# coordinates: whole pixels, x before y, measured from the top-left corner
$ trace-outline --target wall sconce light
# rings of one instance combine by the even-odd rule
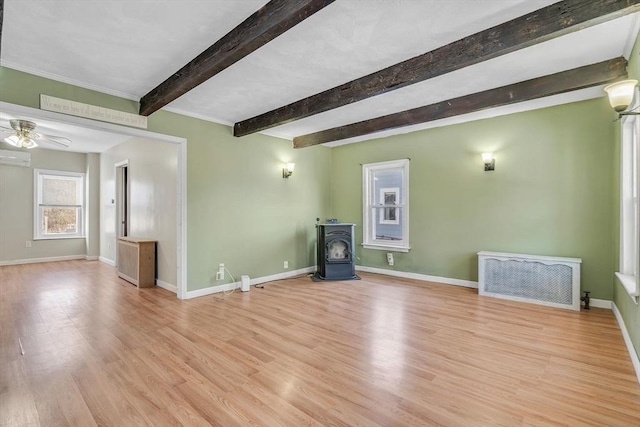
[[[493,171],[495,168],[495,160],[493,157],[493,153],[489,152],[486,152],[481,154],[484,165],[484,171]]]
[[[286,165],[283,169],[283,178],[289,178],[293,173],[295,167],[295,163],[286,163]]]
[[[620,118],[625,115],[638,115],[638,112],[625,112],[625,111],[633,101],[637,80],[626,80],[607,85],[604,89],[608,95],[610,104],[619,115]]]

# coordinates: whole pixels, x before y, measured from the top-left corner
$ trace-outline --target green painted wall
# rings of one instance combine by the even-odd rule
[[[235,139],[229,127],[160,110],[150,117],[147,130],[187,138],[187,157],[188,277],[187,290],[191,291],[231,281],[215,282],[215,272],[219,263],[224,263],[238,281],[241,274],[257,277],[284,272],[283,260],[289,261],[289,271],[314,265],[315,217],[327,217],[331,206],[329,177],[331,150],[326,146],[294,151],[290,141],[259,135]],[[0,101],[38,108],[40,93],[132,113],[138,112],[136,102],[65,84],[5,68],[0,68]],[[294,175],[286,180],[281,177],[282,162],[295,161],[296,167]]]
[[[636,352],[640,356],[640,306],[629,295],[620,283],[614,277],[613,282],[614,295],[613,300],[622,317]],[[614,158],[613,213],[614,262],[612,267],[614,271],[619,271],[619,203],[620,183],[619,179],[620,171],[619,165],[620,145],[619,127],[616,127],[617,132],[613,140],[615,154]],[[640,81],[640,35],[636,40],[635,45],[630,56],[628,69],[629,73],[629,77]]]
[[[362,242],[362,191],[361,164],[410,157],[410,253],[395,253],[395,267],[386,265],[385,251],[359,249],[358,254],[361,265],[467,280],[477,281],[477,252],[481,250],[575,257],[582,258],[582,288],[591,291],[594,298],[612,300],[612,205],[613,141],[615,133],[614,115],[604,98],[433,129],[334,148],[332,167],[334,216],[358,224],[358,241]],[[494,151],[496,171],[484,172],[480,152]]]
[[[31,168],[4,165],[0,165],[0,262],[57,257],[82,256],[87,255],[87,246],[84,238],[72,239],[33,240],[34,234],[34,169],[60,170],[83,173],[87,173],[87,155],[79,153],[70,153],[59,151],[36,148],[31,151]],[[0,142],[0,149],[11,150],[17,149],[5,142]],[[30,240],[32,245],[29,249],[24,243]]]
[[[151,116],[150,128],[157,132],[182,136],[188,138],[188,257],[190,290],[213,285],[218,264],[223,262],[238,281],[241,274],[257,277],[283,272],[283,261],[289,261],[289,270],[315,265],[315,218],[327,216],[330,209],[330,182],[327,173],[330,168],[330,148],[318,147],[311,150],[293,150],[291,141],[259,135],[250,136],[240,139],[232,137],[230,128],[166,112],[161,117]],[[288,179],[282,179],[282,164],[289,161],[297,163],[294,174]]]
[[[219,283],[214,280],[218,263],[224,262],[234,275],[264,276],[284,271],[281,261],[288,260],[290,270],[314,265],[314,218],[332,216],[358,224],[358,241],[362,239],[361,163],[411,157],[411,251],[407,254],[396,253],[396,267],[386,266],[384,251],[357,250],[362,265],[477,281],[477,251],[486,250],[582,257],[583,289],[591,290],[593,298],[613,299],[623,316],[636,348],[640,353],[640,311],[612,277],[617,265],[617,152],[618,129],[605,98],[424,131],[329,149],[322,147],[293,150],[289,141],[258,135],[235,139],[228,127],[163,111],[150,116],[149,131],[184,137],[188,140],[188,279],[187,290],[196,290]],[[0,101],[38,108],[40,93],[134,113],[138,110],[135,102],[0,67]],[[484,173],[479,153],[494,150],[497,171]],[[280,177],[281,162],[296,161],[296,173],[287,181]],[[640,77],[637,43],[630,61],[630,75]]]

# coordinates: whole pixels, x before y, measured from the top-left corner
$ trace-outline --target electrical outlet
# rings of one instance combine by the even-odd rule
[[[224,276],[225,268],[223,263],[221,263],[220,265],[219,263],[219,268],[217,272],[216,273],[216,280],[224,280],[225,274]]]
[[[26,241],[25,243],[25,247],[27,248],[31,248],[32,246],[32,242],[30,241]]]
[[[394,264],[394,260],[393,253],[387,253],[387,261],[389,266],[393,266]]]
[[[283,266],[284,269],[288,269],[288,261],[284,261]]]

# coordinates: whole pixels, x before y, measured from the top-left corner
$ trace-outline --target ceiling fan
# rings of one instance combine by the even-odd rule
[[[0,132],[7,133],[11,133],[11,135],[4,138],[4,141],[16,147],[23,148],[34,148],[38,146],[38,144],[35,140],[61,148],[68,148],[72,141],[65,137],[35,133],[36,123],[26,120],[15,119],[9,121],[11,128],[0,126]]]

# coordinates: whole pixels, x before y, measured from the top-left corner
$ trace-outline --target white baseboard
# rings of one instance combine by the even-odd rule
[[[89,255],[85,256],[85,259],[89,261],[94,261],[99,259],[99,257],[97,256],[87,256]]]
[[[316,268],[315,266],[311,266],[304,268],[300,269],[276,274],[253,279],[250,280],[252,286],[258,284],[279,280],[285,279],[301,275],[315,272]]]
[[[355,270],[398,277],[440,283],[473,288],[478,288],[478,282],[435,276],[399,271],[357,265]],[[590,300],[590,306],[598,308],[612,309],[612,301],[592,298]]]
[[[177,286],[173,284],[168,283],[158,279],[156,279],[156,286],[157,286],[162,288],[177,294]],[[99,257],[95,257],[100,261],[109,265],[115,267],[115,261],[112,260],[101,256]]]
[[[177,286],[163,281],[158,279],[156,279],[156,286],[165,289],[174,293],[177,293]]]
[[[252,286],[268,282],[290,278],[315,271],[315,266],[300,269],[257,278],[252,278],[250,281]],[[220,292],[227,291],[240,287],[241,283],[239,281],[231,283],[209,287],[193,291],[186,291],[184,299],[189,299],[208,295]]]
[[[102,262],[115,267],[115,261],[112,260],[101,256],[98,259]]]
[[[615,303],[612,303],[612,310],[615,316],[623,336],[624,341],[628,350],[631,361],[635,371],[638,382],[640,384],[640,360],[638,355],[635,350],[631,341],[630,337],[623,319]]]
[[[449,278],[438,276],[434,276],[408,272],[392,270],[356,265],[356,270],[359,271],[374,273],[403,278],[413,279],[417,280],[440,283],[471,288],[478,288],[478,282],[459,279]]]
[[[593,307],[599,308],[612,309],[613,302],[609,300],[604,300],[600,299],[590,298],[590,306]]]
[[[41,258],[37,258],[16,260],[4,261],[0,261],[0,266],[18,265],[25,264],[41,263],[62,261],[77,260],[83,260],[87,257],[84,255],[72,255],[68,256],[51,257]]]
[[[200,297],[210,295],[216,293],[227,291],[234,289],[240,286],[240,282],[235,282],[222,285],[218,285],[197,290],[193,291],[187,291],[183,299],[188,299]]]

